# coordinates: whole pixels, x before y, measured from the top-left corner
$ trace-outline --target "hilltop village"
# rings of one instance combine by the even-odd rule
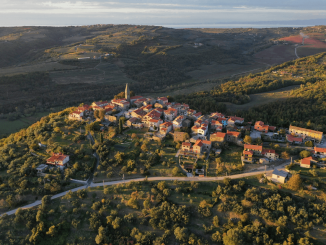
[[[238,164],[250,166],[260,164],[277,166],[285,161],[292,166],[296,163],[304,168],[323,167],[323,160],[326,156],[322,132],[291,126],[287,129],[283,128],[278,129],[274,126],[268,125],[261,121],[253,122],[245,122],[244,118],[231,115],[228,116],[218,112],[213,112],[208,115],[204,115],[200,112],[190,108],[187,104],[169,101],[168,97],[159,97],[155,99],[150,97],[136,96],[130,96],[130,91],[127,83],[125,92],[120,94],[110,101],[104,101],[94,102],[90,105],[81,105],[67,117],[71,120],[94,122],[99,121],[102,125],[101,130],[105,130],[106,126],[114,125],[119,126],[119,130],[134,129],[146,129],[142,136],[147,140],[152,140],[160,142],[167,140],[173,140],[177,151],[175,156],[183,170],[190,177],[194,175],[202,177],[207,176],[212,168],[209,160],[216,159],[216,164],[213,168],[218,169],[221,163],[219,157],[224,150],[230,150],[231,146],[243,147]],[[289,148],[298,149],[294,161],[289,161],[289,155],[285,152],[278,154],[276,149],[282,144]],[[275,175],[270,176],[270,179],[284,183],[289,178],[289,173],[275,170]],[[296,160],[300,154],[304,156],[302,160]],[[237,170],[244,170],[239,165]],[[200,161],[205,164],[198,164]]]

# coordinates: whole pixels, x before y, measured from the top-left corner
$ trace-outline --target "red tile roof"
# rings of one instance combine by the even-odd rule
[[[61,153],[53,153],[51,157],[47,159],[47,163],[55,163],[55,161],[59,161],[59,162],[64,160],[68,157],[70,156],[66,155],[65,155]]]
[[[244,149],[248,149],[252,150],[261,151],[263,150],[263,146],[255,145],[245,144],[244,147]]]
[[[134,96],[129,99],[134,100],[135,100],[143,98],[142,96]]]
[[[211,134],[216,137],[219,137],[224,138],[226,135],[226,133],[218,132]]]
[[[227,133],[225,134],[230,135],[237,137],[240,137],[238,136],[242,133],[238,132],[232,131],[227,131]]]
[[[265,155],[267,153],[271,153],[275,154],[275,150],[271,149],[263,149],[262,154]]]
[[[199,146],[200,148],[203,144],[202,140],[197,140],[195,144],[193,145],[195,146]]]
[[[326,153],[326,148],[314,147],[315,154],[317,152]]]
[[[314,159],[311,157],[306,157],[308,158],[304,158],[301,160],[301,164],[305,165],[309,165],[310,167],[311,163],[311,159],[312,160]]]
[[[295,137],[289,134],[287,134],[286,137],[287,140],[291,142],[303,142],[303,138],[299,137]]]
[[[253,155],[253,151],[248,151],[244,150],[243,153],[245,155]]]
[[[187,146],[191,147],[191,143],[188,142],[184,142],[183,141],[182,146]]]
[[[206,140],[202,140],[203,144],[210,145],[211,145],[211,141]]]
[[[169,127],[173,125],[171,122],[166,122],[160,125],[162,127]]]

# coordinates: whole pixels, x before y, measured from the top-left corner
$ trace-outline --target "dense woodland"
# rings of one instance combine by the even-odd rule
[[[278,244],[288,245],[293,244],[304,245],[323,244],[312,238],[310,231],[315,227],[319,227],[325,224],[326,218],[326,204],[317,200],[298,197],[282,190],[251,187],[244,181],[225,179],[222,183],[190,182],[175,181],[171,182],[133,182],[112,186],[80,190],[74,193],[70,192],[60,199],[50,200],[49,196],[43,197],[40,207],[24,210],[18,209],[14,216],[4,216],[0,218],[0,244],[151,244],[222,244],[226,245],[241,244],[271,245]],[[296,182],[292,181],[290,188],[297,188]]]

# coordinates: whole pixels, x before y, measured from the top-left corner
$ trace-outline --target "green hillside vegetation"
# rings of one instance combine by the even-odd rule
[[[272,67],[264,72],[247,76],[235,81],[230,81],[221,85],[210,91],[197,92],[189,95],[177,96],[176,100],[189,103],[190,107],[196,108],[204,113],[208,113],[210,107],[218,109],[222,112],[226,112],[226,106],[221,102],[231,102],[237,104],[244,104],[250,101],[249,95],[252,94],[270,91],[295,85],[301,85],[300,88],[294,89],[290,93],[291,98],[277,102],[271,103],[253,108],[248,111],[237,111],[236,114],[244,116],[248,121],[253,120],[262,120],[276,126],[287,126],[291,123],[298,124],[306,124],[309,120],[315,124],[309,126],[321,130],[326,131],[325,124],[325,118],[326,114],[324,102],[325,100],[325,84],[326,74],[325,69],[326,53],[322,53],[317,55],[303,58]]]
[[[166,182],[132,182],[111,186],[83,189],[74,193],[68,192],[63,198],[51,200],[49,196],[44,197],[39,207],[23,210],[19,208],[14,216],[4,216],[0,218],[0,236],[2,243],[23,244],[149,244],[237,244],[322,244],[322,237],[311,229],[318,229],[325,224],[325,203],[307,196],[305,198],[294,195],[286,191],[261,187],[251,187],[257,181],[225,179],[223,183],[219,182],[184,182],[180,181]]]
[[[50,114],[31,126],[7,137],[0,141],[0,171],[1,175],[0,180],[0,210],[4,211],[14,207],[33,200],[46,194],[57,193],[73,187],[70,183],[70,178],[84,180],[88,179],[93,168],[96,160],[92,154],[93,150],[92,146],[86,136],[79,131],[85,132],[85,123],[70,121],[66,118],[67,114],[74,108],[69,108],[61,112]],[[35,168],[40,164],[45,163],[47,158],[51,156],[52,152],[59,153],[59,152],[70,155],[70,162],[67,169],[62,173],[57,169],[50,169],[42,176],[38,175]],[[46,147],[39,147],[38,143],[46,144]]]

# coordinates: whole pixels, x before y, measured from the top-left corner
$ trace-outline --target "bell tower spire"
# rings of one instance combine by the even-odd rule
[[[129,103],[130,101],[130,92],[129,87],[127,82],[125,90],[125,98]]]

